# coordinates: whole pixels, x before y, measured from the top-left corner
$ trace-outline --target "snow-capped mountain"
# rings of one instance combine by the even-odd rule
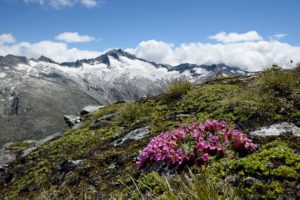
[[[83,106],[91,104],[107,104],[119,101],[128,101],[135,100],[143,96],[154,95],[162,92],[166,84],[170,79],[182,76],[189,78],[192,82],[199,82],[219,76],[247,75],[247,72],[236,67],[230,67],[222,64],[214,65],[206,65],[184,64],[173,66],[151,62],[137,57],[122,50],[112,50],[94,59],[85,59],[74,62],[57,63],[49,58],[42,56],[38,59],[29,59],[24,57],[9,55],[4,57],[0,56],[0,145],[8,141],[29,138],[39,138],[51,134],[64,128],[64,123],[62,119],[64,114],[76,114]]]

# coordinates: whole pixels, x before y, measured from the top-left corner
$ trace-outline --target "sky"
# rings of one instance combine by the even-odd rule
[[[224,63],[230,65],[240,66],[250,70],[257,70],[272,64],[288,65],[289,61],[300,62],[300,28],[299,24],[300,14],[300,0],[171,0],[0,0],[0,55],[13,54],[36,58],[43,54],[59,62],[95,57],[112,48],[122,48],[140,57],[154,61],[173,65],[185,62],[200,64]]]

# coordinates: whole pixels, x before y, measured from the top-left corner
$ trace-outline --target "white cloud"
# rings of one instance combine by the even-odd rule
[[[94,7],[98,5],[103,1],[101,0],[24,0],[24,2],[28,4],[33,3],[35,3],[43,6],[47,6],[51,7],[55,9],[60,9],[66,7],[70,7],[76,4],[80,4],[88,8],[90,8]]]
[[[77,48],[69,48],[67,44],[66,43],[49,41],[40,41],[42,42],[34,43],[23,42],[12,44],[0,44],[0,55],[4,56],[8,54],[19,55],[25,56],[29,58],[37,58],[41,56],[42,55],[46,56],[58,62],[75,61],[80,59],[89,58],[94,58],[102,54],[100,53],[102,52],[95,51],[81,50]]]
[[[81,4],[82,4],[87,7],[90,8],[97,6],[97,2],[98,4],[97,0],[81,0]]]
[[[0,44],[9,43],[14,43],[16,41],[12,34],[8,33],[4,33],[6,34],[1,34],[0,37]]]
[[[277,64],[286,67],[290,67],[289,61],[292,60],[296,63],[300,62],[300,47],[289,45],[289,44],[276,41],[264,41],[244,42],[221,44],[223,43],[216,44],[192,43],[175,46],[160,41],[150,40],[141,42],[135,49],[126,49],[139,57],[147,59],[155,62],[176,65],[182,63],[207,64],[212,64],[223,63],[232,66],[236,66],[253,71],[257,71],[270,66],[273,64]]]
[[[236,33],[232,32],[230,33],[222,32],[215,34],[217,35],[209,36],[209,39],[215,40],[219,42],[226,43],[244,42],[254,41],[258,41],[263,40],[262,36],[261,36],[255,31],[248,31],[250,32],[242,33]]]
[[[283,33],[279,33],[281,34],[276,34],[272,36],[272,38],[281,39],[287,36],[289,34]]]
[[[193,43],[183,44],[176,46],[172,44],[154,40],[142,41],[138,46],[132,49],[125,49],[128,51],[142,58],[159,63],[164,63],[172,65],[175,65],[183,63],[206,64],[212,64],[223,63],[231,66],[235,66],[250,70],[251,71],[257,71],[275,64],[285,67],[290,67],[290,60],[294,60],[294,64],[300,62],[300,47],[274,40],[268,41],[264,40],[260,41],[212,44],[208,43]],[[86,58],[94,58],[102,54],[100,51],[94,51],[83,50],[76,48],[70,48],[65,42],[43,41],[36,43],[21,42],[13,43],[7,43],[7,41],[13,42],[15,40],[5,40],[5,43],[0,43],[0,55],[4,55],[11,54],[37,58],[42,54],[58,62],[73,61]],[[15,38],[11,35],[13,39]]]
[[[95,40],[95,38],[91,36],[85,35],[81,35],[76,32],[65,32],[60,34],[56,36],[55,35],[55,39],[63,41],[68,43],[85,42],[90,42],[94,40]]]

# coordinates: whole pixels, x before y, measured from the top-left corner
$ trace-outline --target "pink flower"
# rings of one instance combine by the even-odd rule
[[[225,147],[231,144],[233,150],[239,151],[241,150],[252,151],[256,149],[257,145],[252,142],[246,135],[242,134],[239,130],[232,128],[225,122],[214,120],[208,120],[201,124],[195,123],[189,125],[185,125],[171,131],[165,132],[151,139],[149,143],[139,155],[137,163],[138,169],[144,166],[147,161],[161,161],[173,165],[182,165],[188,162],[188,163],[196,161],[197,164],[203,164],[209,160],[209,155],[214,156],[214,155],[223,156],[225,153]]]

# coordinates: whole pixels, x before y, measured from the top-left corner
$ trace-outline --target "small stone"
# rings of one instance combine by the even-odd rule
[[[239,183],[240,177],[237,175],[230,175],[225,178],[225,182],[232,184],[234,186],[238,185]]]
[[[109,169],[115,169],[116,167],[116,165],[115,164],[111,164],[108,168]]]
[[[96,121],[92,123],[89,128],[91,130],[99,129],[106,126],[110,125],[110,123],[109,122],[101,121],[96,122],[98,121]]]
[[[249,187],[253,186],[257,181],[258,183],[258,180],[252,177],[247,177],[243,180],[243,184],[247,187]]]
[[[111,120],[115,115],[116,117],[117,113],[114,113],[110,114],[103,116],[100,118],[98,119],[101,120]]]
[[[81,110],[80,115],[86,115],[93,112],[98,111],[100,109],[106,107],[104,106],[87,106],[85,107]]]
[[[68,172],[73,170],[80,165],[83,161],[84,160],[68,160],[66,161],[65,161],[58,166],[58,170],[62,171],[63,172]]]

